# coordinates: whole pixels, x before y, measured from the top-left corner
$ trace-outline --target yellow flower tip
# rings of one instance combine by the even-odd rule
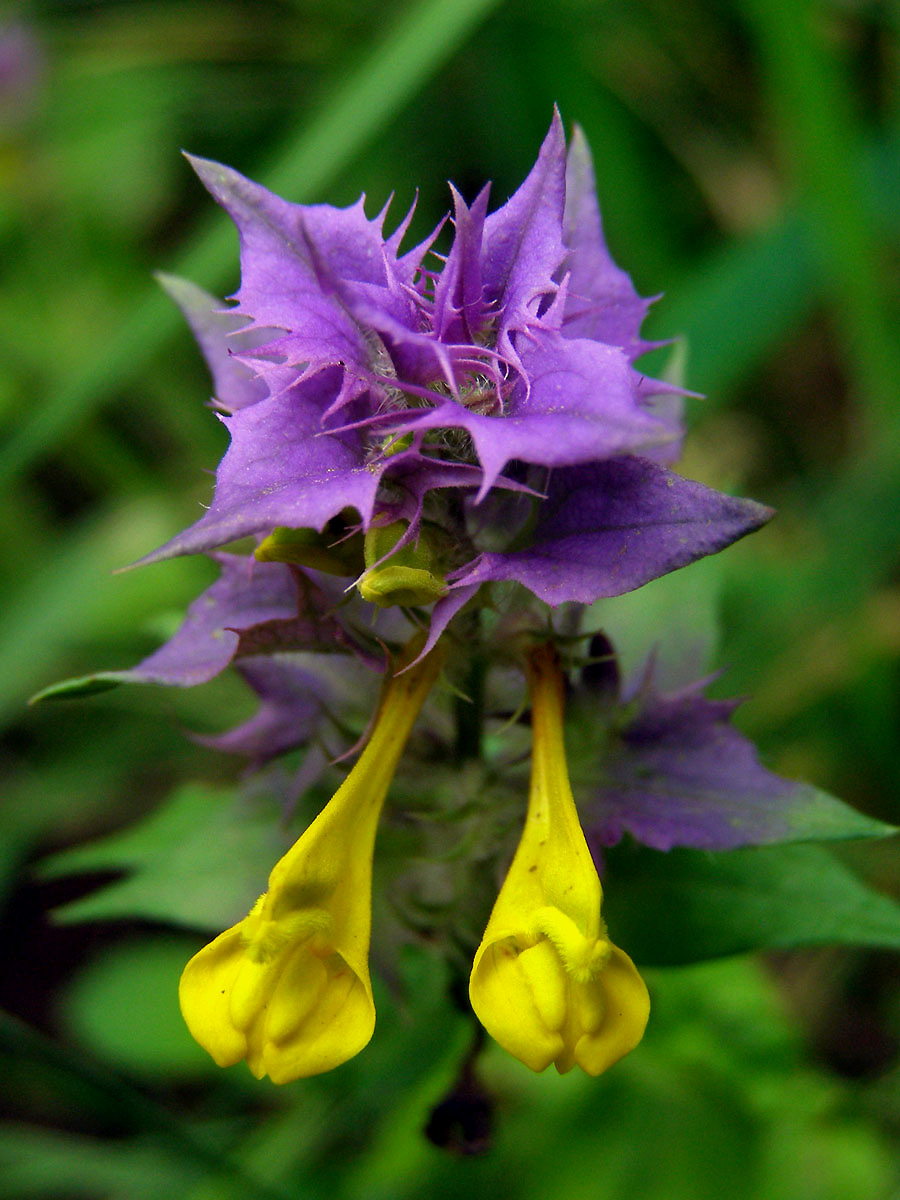
[[[528,679],[532,702],[533,760],[528,812],[520,843],[496,902],[474,962],[470,983],[470,1001],[479,1020],[500,1045],[537,1072],[553,1063],[562,1074],[576,1065],[592,1076],[603,1072],[640,1043],[649,1015],[649,997],[644,982],[628,956],[609,941],[601,913],[602,889],[577,816],[566,767],[563,734],[563,677],[552,645],[537,646],[528,659]]]
[[[643,1035],[649,1015],[649,997],[644,981],[626,954],[605,940],[589,968],[582,965],[571,971],[551,941],[545,937],[524,948],[515,934],[481,946],[470,979],[470,1000],[478,1019],[501,1046],[538,1073],[553,1063],[561,1074],[577,1065],[592,1077],[600,1074],[637,1046]]]
[[[331,944],[327,934],[331,921],[328,913],[295,914],[281,929],[275,921],[261,920],[256,912],[217,938],[189,961],[181,978],[179,997],[182,1013],[192,1035],[222,1067],[245,1060],[258,1078],[268,1075],[276,1084],[329,1070],[354,1056],[368,1043],[374,1030],[375,1013],[367,967],[355,970]]]

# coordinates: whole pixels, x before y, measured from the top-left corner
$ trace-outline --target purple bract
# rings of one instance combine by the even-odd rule
[[[203,182],[232,216],[240,232],[242,279],[234,308],[224,312],[194,287],[168,279],[165,284],[185,311],[211,366],[218,405],[232,441],[218,470],[214,498],[204,517],[143,561],[212,550],[249,535],[262,540],[278,527],[322,531],[335,517],[361,528],[403,520],[405,545],[416,541],[424,520],[442,531],[446,592],[432,614],[432,641],[483,582],[514,580],[551,605],[618,594],[725,546],[766,521],[770,510],[688,482],[660,465],[678,454],[682,430],[672,403],[679,390],[641,375],[633,361],[651,346],[639,333],[648,305],[612,260],[604,242],[589,153],[579,132],[568,151],[558,114],[524,183],[502,207],[488,215],[488,187],[468,206],[454,189],[453,242],[445,259],[431,252],[437,233],[408,251],[399,249],[411,215],[385,238],[385,212],[367,218],[362,200],[347,209],[289,204],[224,166],[192,159]],[[491,527],[479,514],[486,497],[499,491],[524,495],[516,524]]]

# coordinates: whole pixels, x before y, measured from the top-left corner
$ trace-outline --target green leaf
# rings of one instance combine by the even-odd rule
[[[265,887],[269,871],[286,847],[275,802],[253,802],[230,791],[190,784],[176,791],[162,806],[137,825],[99,841],[62,852],[45,861],[40,868],[43,877],[111,870],[129,871],[124,878],[55,911],[58,919],[65,922],[136,917],[194,928],[221,929],[243,916]]]
[[[895,336],[896,316],[890,301],[890,266],[875,229],[866,180],[859,168],[865,137],[844,63],[821,35],[817,0],[799,0],[793,6],[790,35],[785,37],[783,5],[777,0],[743,0],[741,6],[756,44],[761,74],[765,80],[773,112],[777,114],[780,134],[811,215],[834,301],[832,310],[848,363],[852,368],[859,396],[869,408],[867,433],[876,439],[882,434],[884,422],[896,420],[896,397],[900,381],[900,357]]]
[[[714,853],[681,849],[665,853],[628,847],[609,853],[609,867],[605,884],[607,916],[612,939],[643,965],[675,965],[753,950],[843,943],[900,949],[900,904],[870,889],[826,849],[813,845],[791,844]]]
[[[153,572],[133,571],[111,578],[111,573],[145,549],[165,539],[171,528],[173,514],[166,502],[143,500],[94,514],[73,525],[52,551],[48,550],[39,567],[20,582],[6,598],[3,644],[0,648],[0,724],[20,719],[25,699],[41,685],[65,672],[67,655],[90,638],[109,639],[111,634],[130,629],[160,610],[160,577]],[[198,556],[173,563],[165,578],[166,605],[174,607],[208,584],[211,565]]]
[[[785,817],[789,825],[789,830],[783,841],[833,841],[890,837],[900,832],[896,826],[864,814],[828,792],[803,782],[793,782],[791,795],[785,802]]]
[[[185,964],[198,947],[196,941],[186,935],[146,936],[113,945],[84,966],[59,999],[63,1026],[77,1044],[129,1075],[172,1078],[186,1078],[207,1075],[216,1069],[210,1058],[191,1037],[181,1017],[177,1001],[178,981]],[[133,1036],[136,1028],[140,1029],[140,1037]]]
[[[654,664],[654,678],[660,691],[675,690],[694,683],[713,668],[719,641],[719,612],[723,573],[722,555],[711,555],[691,565],[690,569],[673,571],[626,595],[598,600],[586,611],[583,628],[600,628],[612,639],[624,677],[631,677],[644,668],[651,656]]]
[[[145,1138],[132,1138],[107,1142],[81,1135],[17,1124],[0,1131],[0,1200],[41,1200],[50,1195],[65,1195],[71,1200],[92,1200],[100,1194],[110,1200],[163,1200],[168,1196],[182,1194],[196,1182],[197,1170],[191,1162],[182,1162],[162,1147]]]
[[[33,1196],[38,1200],[48,1195],[84,1196],[89,1200],[99,1195],[115,1200],[167,1200],[171,1196],[196,1195],[187,1189],[201,1171],[229,1178],[241,1200],[297,1200],[297,1190],[283,1191],[246,1172],[230,1150],[234,1139],[220,1129],[193,1127],[191,1122],[126,1079],[65,1044],[49,1037],[0,1009],[0,1070],[13,1081],[12,1094],[62,1096],[77,1095],[80,1101],[77,1110],[82,1120],[94,1111],[104,1114],[105,1128],[114,1112],[116,1124],[138,1136],[103,1141],[66,1132],[57,1134],[18,1124],[0,1130],[0,1200],[20,1200]],[[140,1027],[131,1023],[135,1036],[140,1036]]]

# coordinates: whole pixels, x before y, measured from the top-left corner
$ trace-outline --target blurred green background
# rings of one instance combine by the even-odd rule
[[[557,102],[567,124],[581,123],[593,148],[609,244],[644,294],[664,293],[648,324],[652,337],[679,336],[678,367],[693,390],[684,473],[776,505],[780,516],[766,530],[666,586],[627,598],[636,644],[703,627],[723,694],[751,696],[738,719],[774,770],[808,779],[882,819],[900,823],[900,293],[900,9],[871,0],[172,0],[37,0],[0,10],[0,517],[3,961],[0,1075],[6,1083],[0,1143],[0,1196],[54,1198],[456,1197],[466,1190],[503,1197],[805,1200],[892,1200],[898,1193],[900,983],[895,954],[830,947],[648,973],[655,1009],[644,1046],[601,1080],[537,1076],[490,1049],[480,1071],[496,1112],[491,1154],[456,1157],[422,1137],[430,1112],[452,1088],[471,1033],[447,1001],[440,966],[412,953],[401,961],[396,992],[380,991],[378,1034],[366,1053],[331,1075],[276,1089],[239,1068],[219,1073],[180,1026],[174,983],[201,935],[146,918],[64,923],[50,912],[112,880],[134,846],[80,877],[40,867],[46,855],[131,826],[187,779],[227,789],[242,765],[191,744],[183,729],[222,730],[252,708],[234,680],[181,694],[126,688],[68,705],[25,708],[29,695],[60,677],[131,664],[155,647],[214,572],[200,560],[111,575],[196,518],[227,437],[204,407],[210,385],[189,334],[151,272],[176,271],[223,295],[237,285],[237,237],[180,158],[179,148],[225,161],[291,199],[348,204],[365,190],[373,212],[394,192],[397,218],[420,192],[413,233],[424,234],[447,208],[449,178],[470,198],[488,177],[499,205],[526,174]],[[896,842],[841,852],[878,890],[900,897]],[[480,1098],[462,1095],[460,1113],[481,1120]]]

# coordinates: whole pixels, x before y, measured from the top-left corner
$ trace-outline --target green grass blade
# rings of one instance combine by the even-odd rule
[[[858,381],[869,436],[877,438],[884,420],[896,421],[896,397],[900,388],[900,358],[893,317],[888,307],[889,280],[866,198],[866,180],[860,168],[863,160],[864,136],[855,115],[846,75],[835,53],[829,52],[821,25],[824,15],[814,0],[798,0],[788,8],[778,0],[744,0],[744,8],[756,42],[771,104],[808,209],[816,224],[820,249],[828,273],[832,307],[850,365]]]
[[[256,173],[265,185],[299,200],[314,198],[406,104],[500,0],[422,0],[323,105],[308,128],[275,155]],[[148,292],[136,301],[117,338],[81,367],[21,425],[0,452],[0,486],[8,486],[46,451],[58,445],[74,426],[142,372],[183,321],[177,308],[148,282]],[[233,268],[234,233],[229,221],[219,214],[203,222],[194,238],[170,265],[172,272],[193,278],[216,291]]]

